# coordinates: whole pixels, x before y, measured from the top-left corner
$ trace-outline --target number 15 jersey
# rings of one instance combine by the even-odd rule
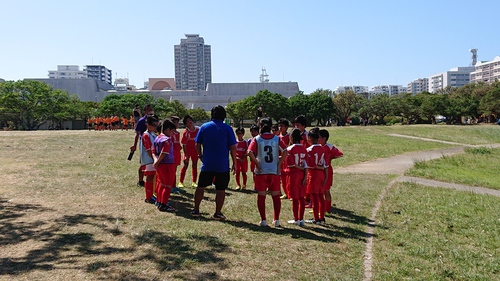
[[[253,139],[250,145],[248,150],[253,152],[259,162],[261,169],[260,173],[255,169],[255,174],[273,174],[278,175],[281,167],[278,167],[279,161],[279,154],[285,150],[286,150],[287,146],[281,141],[279,137],[271,133],[263,133]]]

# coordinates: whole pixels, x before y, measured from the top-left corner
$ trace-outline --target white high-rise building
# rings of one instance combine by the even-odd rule
[[[86,71],[81,71],[78,65],[58,65],[57,67],[57,71],[55,70],[49,70],[48,73],[49,71],[48,77],[51,78],[57,78],[74,79],[78,79],[87,78],[87,74]]]
[[[175,71],[175,82],[177,90],[205,90],[207,84],[212,82],[211,69],[211,45],[204,45],[204,39],[197,34],[185,34],[186,38],[181,40],[180,45],[174,45]]]
[[[493,83],[497,78],[500,82],[500,56],[496,56],[492,61],[483,61],[475,63],[475,70],[470,73],[470,83],[477,82],[484,82],[489,84]]]
[[[351,86],[337,86],[334,90],[333,92],[336,94],[343,92],[346,92],[350,90],[357,94],[369,93],[368,92],[368,86],[357,86],[353,85]]]
[[[402,85],[375,85],[377,86],[372,86],[371,90],[369,92],[370,96],[374,94],[380,94],[384,93],[389,95],[391,96],[407,92],[407,87],[403,87]]]
[[[470,74],[475,70],[475,66],[469,66],[467,67],[459,67],[453,68],[448,71],[436,74],[429,77],[429,92],[435,92],[438,90],[443,89],[449,86],[456,88],[461,87],[470,83]]]
[[[416,94],[421,92],[428,91],[429,85],[429,79],[427,78],[420,78],[408,83],[407,88],[407,92],[409,93]]]

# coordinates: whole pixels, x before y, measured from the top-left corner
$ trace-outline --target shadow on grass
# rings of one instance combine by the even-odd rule
[[[53,219],[44,219],[33,218],[33,214],[42,216],[45,212],[49,217],[57,211],[40,205],[12,203],[0,197],[0,243],[2,250],[0,257],[0,276],[18,276],[34,272],[46,271],[50,275],[50,271],[60,269],[79,270],[89,273],[92,278],[116,280],[151,280],[151,276],[147,276],[136,270],[147,262],[155,264],[153,275],[163,271],[178,271],[180,275],[193,264],[201,263],[215,265],[213,269],[218,269],[227,267],[223,258],[218,257],[218,253],[227,252],[229,248],[216,237],[205,235],[191,236],[181,239],[154,231],[146,231],[131,238],[130,234],[120,231],[119,223],[123,218],[104,215],[82,214],[66,215]],[[221,276],[214,270],[204,268],[190,270],[189,280],[222,280]]]

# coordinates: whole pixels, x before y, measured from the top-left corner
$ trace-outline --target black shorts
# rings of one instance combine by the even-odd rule
[[[198,183],[198,187],[206,187],[211,186],[213,182],[215,185],[215,189],[218,190],[226,190],[228,186],[230,179],[230,172],[211,172],[201,171],[199,176]],[[215,182],[214,180],[215,177]]]

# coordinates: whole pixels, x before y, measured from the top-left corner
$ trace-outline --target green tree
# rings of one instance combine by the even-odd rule
[[[500,82],[494,83],[492,88],[481,98],[479,108],[483,113],[486,116],[490,118],[490,122],[493,121],[493,116],[500,117],[500,83],[498,83]]]
[[[256,104],[255,100],[255,96],[249,96],[239,101],[228,104],[226,108],[227,115],[234,120],[235,127],[239,124],[239,126],[243,126],[243,121],[246,119],[250,119],[255,120],[255,115],[256,108],[254,112],[255,103]]]
[[[334,111],[334,107],[332,98],[333,92],[330,90],[318,89],[310,94],[308,100],[310,105],[309,110],[310,108],[309,114],[311,118],[317,121],[317,126],[325,126],[328,119],[332,116]]]
[[[179,117],[181,118],[187,114],[187,110],[184,105],[183,105],[177,100],[173,100],[175,101],[170,102],[170,106],[172,110],[169,112],[167,117],[174,115]]]
[[[253,112],[257,112],[258,107],[262,106],[265,118],[266,116],[272,119],[277,120],[286,116],[287,116],[289,110],[289,106],[287,100],[287,98],[277,93],[272,93],[267,90],[262,90],[258,92],[255,96],[255,103],[252,107]]]
[[[333,102],[335,109],[334,113],[338,120],[338,124],[345,125],[347,118],[349,118],[353,112],[357,112],[362,105],[363,97],[355,93],[351,90],[344,92],[340,93],[333,98]]]
[[[390,94],[382,93],[380,94],[376,94],[371,96],[369,100],[369,104],[371,108],[371,113],[376,117],[378,125],[379,124],[386,124],[384,118],[389,115],[393,112],[393,99],[388,95]]]
[[[289,108],[290,108],[289,112],[286,116],[291,122],[296,117],[300,115],[304,115],[307,119],[309,124],[307,125],[310,125],[312,117],[311,114],[311,107],[310,96],[303,93],[303,91],[300,91],[288,99]]]
[[[27,130],[35,130],[45,123],[49,120],[56,118],[63,112],[61,112],[68,101],[69,94],[65,91],[53,90],[52,87],[45,83],[33,80],[20,80],[18,81],[8,81],[0,84],[0,100],[2,116],[7,116],[14,124],[16,128],[21,128]]]
[[[188,114],[192,117],[194,121],[198,121],[203,122],[208,121],[210,118],[209,114],[203,109],[201,108],[198,108],[194,109],[189,109],[187,110],[187,114]],[[183,116],[181,116],[179,117],[183,118]]]

